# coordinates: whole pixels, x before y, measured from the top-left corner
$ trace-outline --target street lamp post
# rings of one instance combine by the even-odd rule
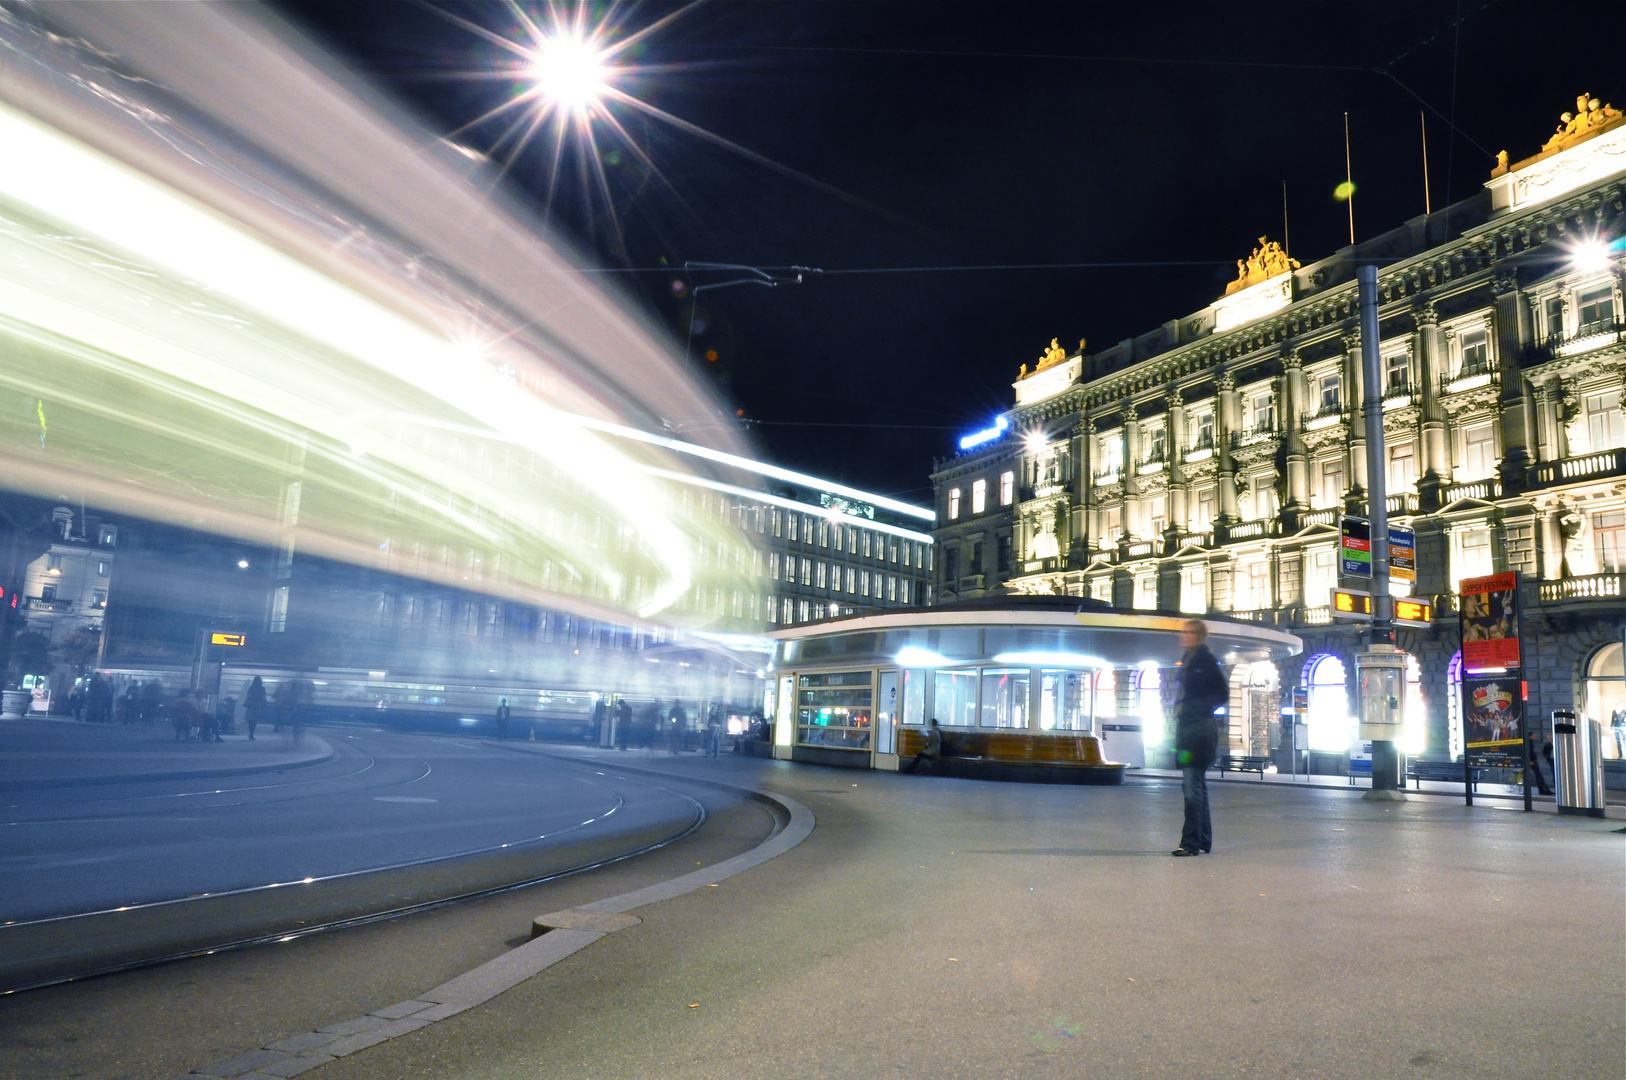
[[[760,268],[739,264],[688,261],[684,263],[685,276],[691,280],[690,290],[691,307],[686,338],[685,360],[689,360],[690,355],[698,295],[704,291],[739,285],[757,285],[773,288],[783,284],[801,284],[807,274],[822,274],[822,269],[798,266],[777,269],[788,269],[789,273],[774,274]],[[736,272],[745,275],[728,280],[692,285],[693,274],[695,270]]]
[[[1393,605],[1389,589],[1389,536],[1387,519],[1385,455],[1378,315],[1377,268],[1369,264],[1357,267],[1357,275],[1363,381],[1363,406],[1367,459],[1367,488],[1372,576],[1372,624],[1368,648],[1356,656],[1359,703],[1359,738],[1371,741],[1372,788],[1365,797],[1376,800],[1404,800],[1395,741],[1401,725],[1405,699],[1405,657],[1396,646],[1392,619]]]

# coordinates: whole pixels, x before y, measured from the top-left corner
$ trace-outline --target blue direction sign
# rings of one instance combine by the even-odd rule
[[[1416,583],[1415,530],[1405,527],[1389,526],[1389,573],[1392,581],[1412,584]]]

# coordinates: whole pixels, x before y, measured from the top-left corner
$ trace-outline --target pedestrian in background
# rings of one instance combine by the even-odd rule
[[[145,726],[152,726],[156,723],[162,703],[163,696],[161,683],[155,679],[150,679],[141,687],[139,713],[141,723]]]
[[[136,684],[133,680],[127,687],[119,699],[119,720],[121,724],[132,725],[137,722],[140,711],[139,695]]]
[[[1534,783],[1540,795],[1552,795],[1553,791],[1544,777],[1539,762],[1541,757],[1537,744],[1536,737],[1532,734],[1527,739],[1529,762],[1530,778]]]
[[[82,681],[76,680],[75,684],[69,695],[69,709],[75,721],[82,721],[86,700],[86,691]]]
[[[244,710],[249,739],[254,741],[256,728],[262,719],[266,708],[267,698],[265,687],[262,678],[256,675],[252,680],[245,694]]]
[[[682,750],[683,734],[688,722],[687,714],[680,702],[674,704],[669,718],[668,729],[669,751],[672,756],[676,755]]]
[[[1205,773],[1214,760],[1218,742],[1218,727],[1229,699],[1229,687],[1216,659],[1206,646],[1207,628],[1200,620],[1188,620],[1182,627],[1180,637],[1184,653],[1179,672],[1175,747],[1182,776],[1184,820],[1180,845],[1170,853],[1175,856],[1194,856],[1212,851],[1212,829]]]
[[[496,711],[496,727],[499,741],[505,740],[511,714],[511,710],[506,698],[502,698]]]

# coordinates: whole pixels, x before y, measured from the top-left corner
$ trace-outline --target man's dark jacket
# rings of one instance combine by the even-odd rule
[[[1181,669],[1181,696],[1176,728],[1175,749],[1181,752],[1181,764],[1205,767],[1213,761],[1217,747],[1218,733],[1215,711],[1229,702],[1229,687],[1217,661],[1205,644],[1200,644],[1184,659]],[[1184,757],[1187,752],[1191,755],[1189,760]]]

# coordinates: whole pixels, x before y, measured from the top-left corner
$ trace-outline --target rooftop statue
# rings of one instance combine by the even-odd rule
[[[1577,97],[1575,112],[1562,112],[1556,132],[1542,145],[1538,158],[1568,149],[1620,123],[1626,116],[1620,110],[1584,93]],[[1509,172],[1508,156],[1506,150],[1497,154],[1497,164],[1491,174],[1493,178]]]
[[[1238,277],[1226,286],[1226,296],[1263,282],[1268,279],[1300,268],[1299,262],[1288,255],[1279,243],[1271,242],[1262,236],[1257,239],[1260,246],[1255,248],[1247,260],[1237,260]]]
[[[1623,118],[1622,112],[1584,93],[1576,98],[1576,112],[1572,114],[1568,112],[1561,114],[1561,123],[1557,130],[1542,147],[1542,152],[1555,152],[1569,147],[1601,129],[1612,126]]]

